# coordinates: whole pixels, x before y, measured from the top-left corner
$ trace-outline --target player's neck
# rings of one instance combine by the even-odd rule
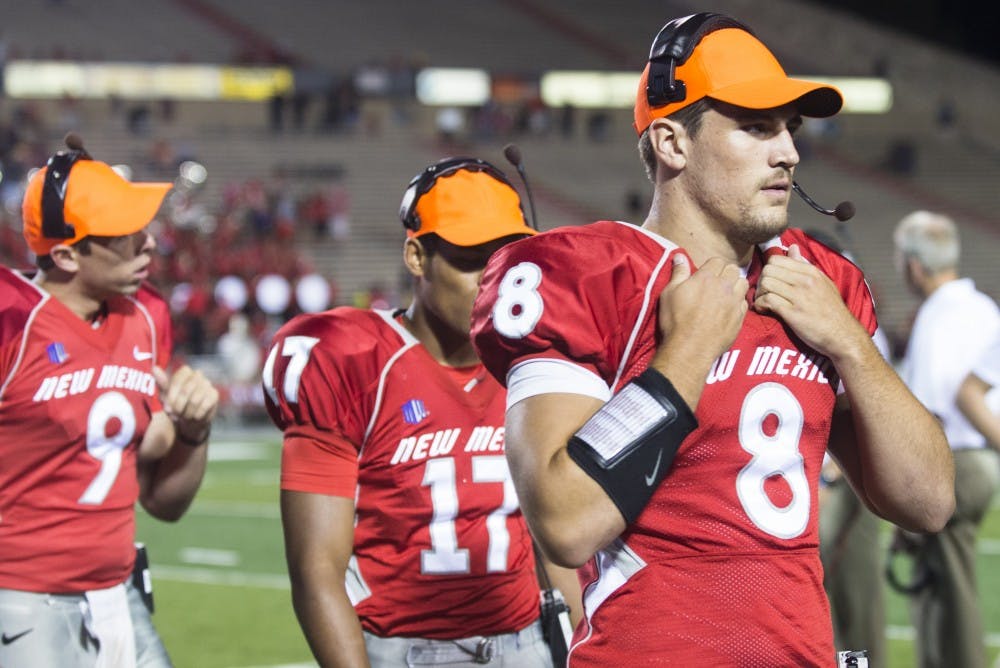
[[[400,319],[405,328],[419,340],[428,353],[438,362],[448,367],[467,367],[477,364],[479,360],[467,332],[456,331],[438,318],[434,317],[425,310],[416,308],[412,305],[402,315]]]
[[[40,287],[64,305],[72,312],[86,322],[93,323],[97,321],[105,311],[105,300],[84,293],[78,289],[72,279],[61,280],[57,272],[51,274],[40,271],[33,281]]]
[[[749,264],[755,246],[747,244],[737,244],[728,236],[702,220],[695,214],[687,214],[659,206],[655,200],[649,214],[642,227],[663,237],[684,248],[697,266],[701,266],[704,262],[713,257],[719,257],[744,267]]]

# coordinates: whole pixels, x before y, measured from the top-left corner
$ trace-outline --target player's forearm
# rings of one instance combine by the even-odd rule
[[[539,545],[550,560],[564,567],[576,568],[584,564],[599,549],[621,534],[626,525],[621,513],[597,482],[569,457],[567,446],[570,436],[603,404],[598,400],[578,395],[541,395],[517,403],[508,410],[505,439],[507,455],[523,513]]]
[[[540,566],[544,568],[547,579],[543,577],[539,584],[544,587],[548,584],[557,589],[562,593],[566,603],[570,609],[570,620],[574,628],[581,621],[583,614],[581,586],[575,569],[565,568],[554,563],[543,555],[540,558]]]
[[[681,254],[677,254],[671,281],[659,298],[659,331],[662,337],[649,366],[667,378],[693,414],[696,409],[708,374],[714,361],[731,346],[741,328],[747,309],[746,296],[748,285],[746,279],[741,277],[738,267],[726,263],[719,258],[711,258],[690,278],[676,282],[690,271]]]
[[[149,470],[140,478],[141,482],[140,500],[143,507],[153,516],[165,521],[176,521],[186,512],[199,488],[206,470],[208,445],[189,446],[182,443],[175,443],[165,457],[157,461],[142,465]]]
[[[931,532],[940,530],[954,512],[954,468],[950,449],[938,422],[917,400],[872,345],[859,348],[859,354],[835,360],[850,402],[853,437],[857,442],[856,459],[857,469],[852,477],[860,486],[872,509],[885,518],[906,529]]]
[[[524,514],[543,551],[554,563],[567,568],[578,568],[587,562],[597,551],[617,538],[626,529],[626,522],[617,507],[600,486],[569,457],[566,448],[562,448],[553,458],[542,473],[517,486]]]
[[[707,348],[693,337],[675,336],[664,341],[657,350],[649,365],[670,381],[693,413],[696,409],[709,371],[716,357],[712,348]]]
[[[327,578],[304,577],[296,578],[293,574],[292,581],[293,606],[304,634],[316,660],[324,668],[357,668],[368,667],[369,663],[359,620],[344,590],[342,577],[337,582]]]
[[[286,558],[292,589],[293,605],[301,627],[314,654],[321,666],[368,666],[360,623],[347,595],[345,587],[345,576],[353,548],[353,521],[355,508],[353,498],[286,490],[281,491],[281,509]]]

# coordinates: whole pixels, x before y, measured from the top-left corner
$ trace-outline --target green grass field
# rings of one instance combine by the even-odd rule
[[[204,484],[190,512],[177,524],[163,524],[139,512],[138,539],[148,544],[155,587],[156,612],[153,618],[178,668],[246,668],[315,666],[292,612],[284,558],[278,506],[279,447],[277,433],[266,429],[256,433],[222,434],[213,442],[211,460]],[[981,535],[979,570],[990,660],[995,662],[1000,649],[1000,520],[1000,506],[995,504]],[[888,668],[909,668],[915,664],[912,648],[912,633],[904,600],[890,590],[888,597],[888,630],[890,657]]]

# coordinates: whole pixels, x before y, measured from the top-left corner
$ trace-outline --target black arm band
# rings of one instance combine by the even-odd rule
[[[568,454],[585,472],[598,482],[620,511],[627,523],[632,523],[642,511],[666,474],[681,443],[698,425],[693,413],[666,377],[653,369],[648,369],[627,384],[574,434],[568,444]]]

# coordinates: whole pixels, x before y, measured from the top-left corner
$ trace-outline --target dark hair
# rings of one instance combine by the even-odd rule
[[[710,109],[714,108],[714,102],[707,96],[666,116],[682,125],[691,137],[696,137],[701,129],[704,113]],[[655,179],[657,164],[656,158],[649,135],[648,127],[639,138],[638,146],[639,154],[649,180],[655,183]]]
[[[438,253],[442,240],[440,236],[432,232],[417,236],[415,238],[419,243],[428,257],[432,256]]]
[[[35,263],[39,270],[46,272],[52,271],[56,268],[55,264],[50,254],[36,256]],[[90,240],[90,236],[82,238],[72,245],[83,255],[89,255],[91,251]]]

